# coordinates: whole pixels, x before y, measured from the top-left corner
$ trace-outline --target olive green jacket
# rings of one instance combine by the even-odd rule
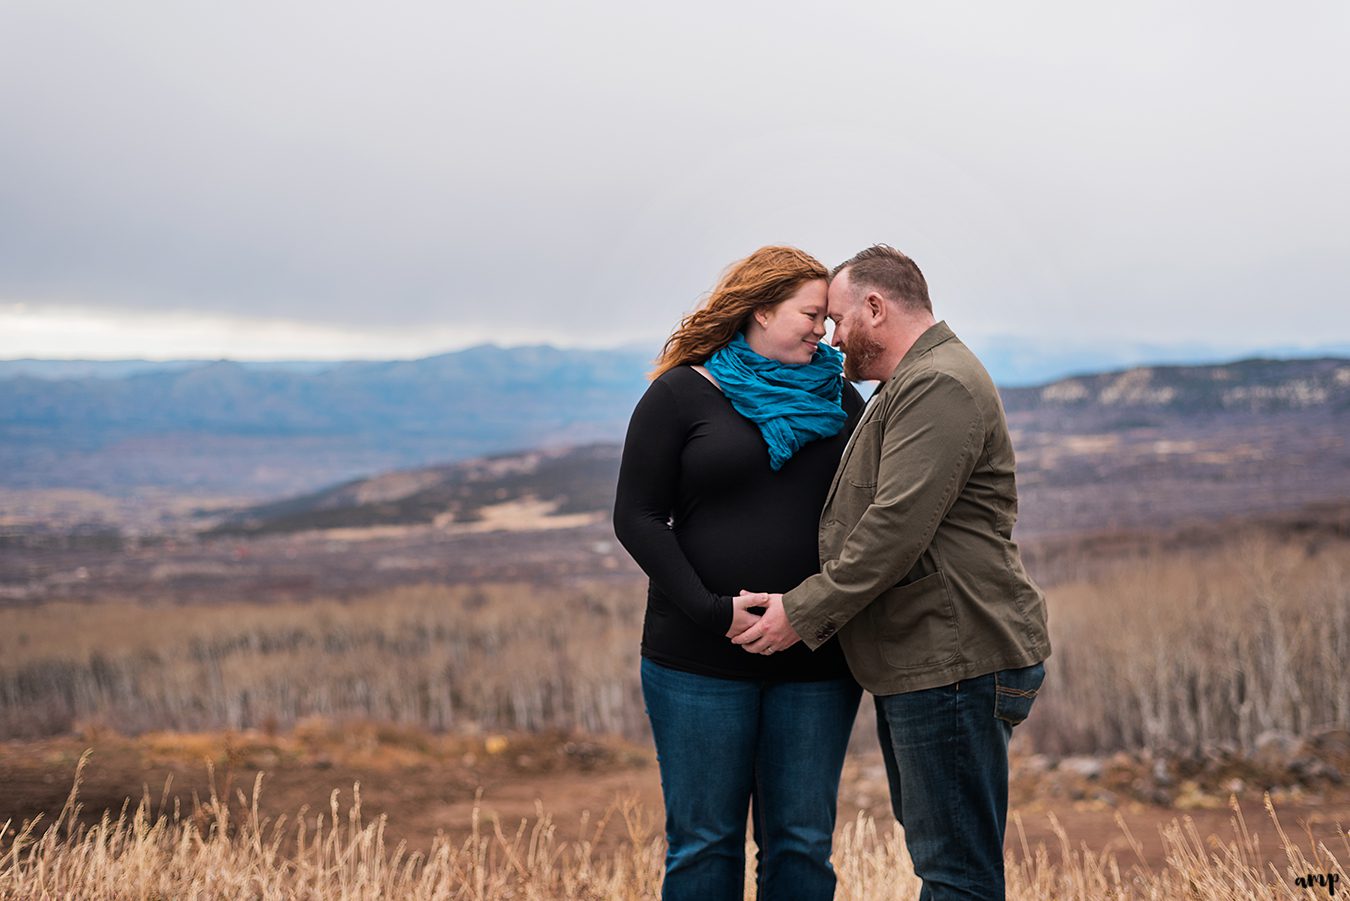
[[[822,571],[783,596],[787,617],[806,644],[815,649],[837,632],[851,670],[862,686],[875,694],[892,694],[941,686],[999,670],[1027,666],[1044,660],[1050,653],[1044,596],[1026,573],[1011,535],[1017,512],[1013,451],[1001,401],[990,376],[944,321],[925,331],[869,404],[840,463],[822,513],[818,540]]]

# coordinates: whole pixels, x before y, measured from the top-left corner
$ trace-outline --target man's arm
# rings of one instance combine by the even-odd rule
[[[914,566],[965,485],[983,449],[984,428],[982,412],[972,395],[957,379],[944,373],[927,373],[904,387],[885,420],[876,490],[872,503],[847,537],[838,558],[827,562],[822,571],[783,596],[782,604],[793,630],[814,650],[881,593],[895,586]]]

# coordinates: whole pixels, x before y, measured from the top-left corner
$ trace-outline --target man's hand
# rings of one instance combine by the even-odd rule
[[[782,602],[782,594],[750,594],[743,591],[738,600],[749,598],[748,606],[764,607],[765,611],[756,623],[732,638],[733,642],[749,652],[767,655],[784,650],[798,642],[800,638],[787,618]]]
[[[733,620],[725,637],[733,639],[760,621],[761,615],[757,613],[751,612],[749,608],[762,606],[762,595],[752,594],[743,590],[739,596],[732,598],[733,606]]]

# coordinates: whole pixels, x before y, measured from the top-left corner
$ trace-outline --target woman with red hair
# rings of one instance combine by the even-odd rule
[[[741,590],[784,592],[818,571],[817,522],[839,460],[864,403],[843,376],[840,353],[824,343],[828,270],[796,248],[770,246],[732,265],[702,306],[683,320],[664,346],[648,389],[633,412],[621,463],[614,516],[615,534],[650,578],[642,643],[642,685],[659,761],[665,804],[668,847],[663,899],[741,899],[747,814],[751,812],[758,851],[758,898],[831,899],[836,884],[830,858],[840,772],[861,693],[833,641],[813,653],[800,643],[778,654],[748,654],[728,640],[756,621],[759,611],[739,597]]]

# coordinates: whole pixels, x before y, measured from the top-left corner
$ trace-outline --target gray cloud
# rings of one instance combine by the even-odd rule
[[[794,242],[831,263],[878,239],[903,247],[925,267],[941,312],[966,333],[1248,342],[1350,340],[1350,183],[1343,164],[1350,155],[1350,22],[1341,3],[1129,5],[1126,9],[1057,1],[1009,6],[749,3],[631,4],[86,3],[8,2],[0,12],[0,300],[121,310],[185,310],[369,326],[461,324],[476,335],[548,334],[561,343],[659,336],[710,287],[722,266],[764,242]]]

